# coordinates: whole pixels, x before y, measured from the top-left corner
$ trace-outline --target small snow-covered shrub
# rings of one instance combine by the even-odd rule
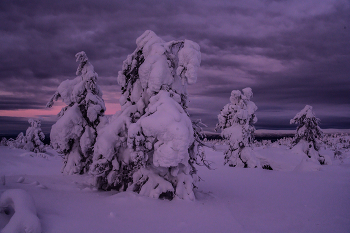
[[[93,146],[95,142],[97,134],[97,127],[102,120],[105,110],[105,106],[102,97],[102,92],[97,84],[98,76],[83,50],[75,55],[79,64],[78,68],[76,72],[77,78],[70,80],[66,80],[61,83],[47,105],[47,107],[51,107],[60,97],[67,106],[62,108],[61,112],[58,115],[59,119],[52,127],[50,135],[51,143],[52,147],[60,153],[64,154],[65,163],[62,171],[69,174],[78,173],[83,173],[87,171],[92,158],[93,150]]]
[[[261,142],[263,147],[266,147],[264,148],[271,146],[272,143],[271,140],[262,140]]]
[[[45,138],[45,136],[41,129],[41,120],[37,119],[29,119],[28,122],[29,122],[31,126],[26,130],[25,141],[25,145],[24,143],[23,149],[37,153],[38,152],[45,152],[45,146],[43,142]]]
[[[277,145],[283,145],[289,147],[291,147],[293,139],[294,138],[288,137],[284,137],[280,139],[279,138],[276,142],[279,144]]]
[[[290,124],[298,124],[297,130],[292,142],[292,147],[293,145],[294,150],[300,150],[306,154],[310,160],[318,162],[322,165],[325,164],[331,164],[331,160],[325,155],[320,155],[319,150],[321,146],[322,142],[323,133],[321,129],[318,125],[321,119],[316,118],[315,114],[312,109],[312,106],[306,105],[303,110],[300,111],[294,118],[290,120]]]
[[[334,158],[343,161],[344,157],[344,152],[348,152],[350,148],[350,137],[348,134],[344,133],[335,133],[333,134],[329,134],[324,136],[323,138],[323,142],[326,146],[327,147],[334,151]]]
[[[152,31],[146,30],[136,41],[137,47],[135,51],[127,57],[118,76],[118,82],[121,87],[122,95],[119,101],[121,105],[121,111],[116,113],[110,120],[108,124],[98,132],[91,171],[94,177],[94,184],[101,189],[131,190],[150,197],[171,199],[175,196],[182,199],[194,199],[193,187],[196,180],[196,170],[193,165],[197,162],[196,156],[200,153],[195,138],[195,131],[186,109],[188,104],[187,95],[187,85],[195,83],[197,79],[197,72],[201,58],[199,45],[189,40],[184,40],[165,42]]]
[[[257,122],[257,118],[255,114],[257,107],[250,99],[253,95],[252,89],[248,87],[242,90],[242,92],[238,90],[234,90],[231,92],[230,103],[225,105],[218,116],[218,123],[216,126],[216,130],[221,129],[221,136],[229,141],[229,149],[225,153],[225,164],[228,164],[233,167],[246,167],[251,168],[260,167],[260,162],[254,155],[251,146],[254,140],[253,135],[255,129],[253,125]]]
[[[26,143],[26,138],[24,134],[22,133],[24,132],[20,132],[18,136],[16,137],[15,142],[16,142],[15,145],[16,148],[23,149]]]
[[[3,146],[7,146],[8,144],[8,140],[4,137],[3,136],[0,142],[0,145]]]
[[[26,139],[23,133],[24,132],[20,132],[16,138],[16,139],[11,138],[8,140],[7,141],[7,146],[11,148],[14,148],[23,149],[26,143]]]
[[[18,233],[22,232],[27,233],[41,233],[41,224],[39,219],[37,215],[37,211],[34,202],[33,198],[25,191],[20,189],[9,189],[2,193],[0,200],[0,212],[5,211],[5,212],[10,209],[14,211],[14,213],[7,225],[1,230],[1,233]]]
[[[7,142],[7,146],[10,148],[17,148],[15,146],[17,145],[15,144],[16,142],[13,138],[9,138]]]
[[[348,134],[344,133],[333,133],[335,134],[330,134],[324,135],[323,139],[322,140],[325,145],[335,151],[336,150],[343,150],[348,151],[350,148],[350,137]]]

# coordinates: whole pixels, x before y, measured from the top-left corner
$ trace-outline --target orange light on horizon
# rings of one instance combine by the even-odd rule
[[[64,103],[60,102],[55,104],[53,107],[49,108],[39,109],[27,109],[7,110],[0,110],[0,116],[15,117],[20,117],[35,118],[43,116],[54,116],[58,114],[65,105]],[[117,111],[121,110],[121,108],[120,104],[112,103],[106,103],[106,110],[105,114],[108,115],[112,115],[116,113]]]

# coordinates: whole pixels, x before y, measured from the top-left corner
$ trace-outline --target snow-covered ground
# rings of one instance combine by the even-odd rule
[[[114,191],[106,192],[97,191],[87,185],[88,176],[66,175],[61,174],[62,160],[55,152],[48,150],[48,156],[36,156],[23,150],[0,147],[0,193],[10,189],[23,189],[33,197],[43,232],[61,233],[92,232],[205,232],[341,232],[350,232],[350,154],[346,152],[342,163],[338,160],[333,160],[333,164],[315,168],[310,166],[303,160],[304,156],[282,146],[257,147],[254,151],[260,160],[269,162],[274,170],[238,168],[223,166],[225,146],[218,146],[217,151],[207,149],[207,159],[213,162],[213,171],[200,166],[198,173],[202,180],[198,185],[196,193],[196,201],[173,200],[173,201],[153,199],[129,192],[119,193]],[[0,212],[0,229],[4,228],[12,216]],[[333,156],[331,150],[323,150],[320,152]]]

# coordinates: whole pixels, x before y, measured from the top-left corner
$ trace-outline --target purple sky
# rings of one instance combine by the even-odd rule
[[[45,133],[49,132],[51,126],[60,107],[45,111],[45,105],[59,84],[66,79],[74,79],[77,66],[74,55],[81,50],[85,51],[99,76],[99,84],[102,89],[107,107],[107,113],[112,114],[119,109],[118,100],[120,92],[116,77],[126,56],[136,49],[135,39],[149,28],[165,40],[188,39],[195,41],[201,46],[202,60],[197,83],[189,87],[190,107],[189,111],[193,119],[201,118],[211,131],[216,124],[218,112],[229,100],[230,92],[234,89],[241,89],[248,86],[252,88],[254,93],[253,100],[258,107],[256,128],[275,129],[290,129],[289,120],[307,104],[312,105],[316,114],[321,120],[321,128],[350,128],[350,2],[339,0],[333,1],[315,0],[289,1],[189,1],[51,1],[29,1],[1,0],[0,8],[0,134],[16,134],[28,128],[27,118],[41,116]]]

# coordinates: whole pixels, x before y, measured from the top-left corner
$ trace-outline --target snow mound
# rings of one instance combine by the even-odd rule
[[[320,171],[321,169],[321,165],[317,164],[313,159],[307,158],[303,158],[303,159],[300,163],[294,170],[295,171]]]
[[[33,198],[25,191],[20,189],[11,189],[6,191],[1,195],[0,202],[0,210],[4,210],[8,208],[12,208],[15,212],[7,225],[2,229],[1,233],[23,233],[21,232],[30,233],[41,233],[41,224],[39,218],[37,217],[37,213]]]

